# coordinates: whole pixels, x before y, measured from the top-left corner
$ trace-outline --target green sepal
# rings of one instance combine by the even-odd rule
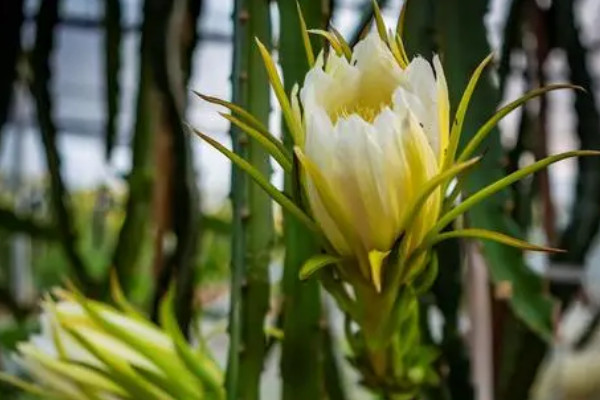
[[[509,246],[521,249],[527,251],[533,251],[555,253],[565,252],[564,250],[545,246],[536,245],[513,237],[502,233],[483,229],[469,228],[471,229],[460,229],[442,233],[437,235],[432,241],[432,246],[442,241],[454,238],[469,238],[489,240],[494,241]]]
[[[320,230],[310,217],[303,211],[290,199],[269,182],[255,167],[246,160],[233,152],[215,140],[211,138],[197,129],[193,129],[193,132],[214,148],[224,155],[234,164],[245,172],[275,201],[282,206],[283,209],[288,212],[296,218],[308,228],[314,232],[320,233]]]
[[[448,153],[446,159],[446,166],[450,165],[454,161],[459,142],[466,113],[472,96],[482,73],[493,59],[493,53],[485,58],[474,71],[461,98],[459,105],[456,112],[450,133],[450,140],[448,148]]]
[[[547,157],[530,165],[520,169],[501,179],[485,187],[464,200],[441,217],[428,234],[429,240],[455,219],[486,198],[502,190],[512,184],[552,164],[567,158],[587,156],[600,156],[600,151],[583,150],[571,151]]]
[[[529,91],[525,95],[503,107],[494,114],[476,133],[467,144],[457,160],[457,162],[462,162],[469,158],[482,142],[494,128],[498,122],[508,114],[518,108],[531,99],[554,90],[565,89],[581,89],[581,87],[569,84],[552,84],[554,85],[549,85]]]
[[[271,139],[273,136],[268,133],[266,134],[255,129],[234,116],[223,113],[220,114],[231,123],[236,126],[247,134],[252,138],[257,141],[258,144],[273,157],[286,173],[292,173],[292,157],[280,141]]]
[[[315,62],[315,58],[313,49],[309,37],[307,27],[302,11],[301,7],[298,1],[296,1],[298,15],[303,43],[305,50],[309,67],[312,68]]]
[[[299,273],[299,277],[301,280],[305,280],[311,277],[314,273],[318,271],[322,268],[332,264],[335,264],[341,261],[343,259],[341,257],[327,254],[320,254],[312,257],[307,260],[302,266]]]

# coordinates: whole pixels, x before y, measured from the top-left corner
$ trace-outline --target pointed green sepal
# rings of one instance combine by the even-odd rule
[[[307,260],[302,266],[299,273],[299,277],[301,280],[305,280],[311,277],[314,273],[323,268],[329,265],[335,264],[341,261],[342,259],[341,257],[327,254],[320,254],[312,257]]]
[[[446,158],[446,166],[450,165],[454,161],[459,142],[466,113],[473,93],[482,74],[485,69],[493,59],[493,53],[485,58],[474,71],[461,98],[460,102],[455,115],[450,134],[450,140],[448,148],[448,154]]]
[[[569,84],[554,84],[530,91],[518,99],[503,107],[494,114],[476,133],[466,146],[456,161],[461,162],[469,158],[501,119],[531,99],[554,90],[565,89],[582,89],[581,87]]]
[[[211,138],[197,129],[193,129],[193,132],[214,148],[227,157],[232,163],[245,172],[275,201],[282,206],[283,209],[295,217],[308,228],[312,231],[318,233],[321,231],[311,218],[307,215],[290,199],[269,182],[258,170],[247,161],[225,147],[217,141]]]
[[[432,241],[432,246],[442,241],[455,238],[466,238],[490,240],[526,251],[532,251],[554,253],[560,253],[566,251],[561,249],[537,245],[512,237],[502,233],[483,229],[469,228],[471,229],[461,229],[442,233],[434,237]]]
[[[257,37],[256,42],[264,64],[271,85],[280,105],[282,113],[295,144],[303,143],[303,133],[301,121],[298,121],[293,111],[289,100],[286,94],[280,77],[275,64],[268,50],[267,49]]]
[[[298,15],[301,31],[301,35],[303,42],[308,62],[309,68],[312,68],[315,62],[315,58],[313,49],[310,40],[306,24],[300,4],[297,0],[296,2]]]
[[[547,157],[528,166],[518,170],[478,191],[464,200],[441,217],[437,223],[428,234],[430,238],[438,233],[451,222],[484,199],[502,190],[512,184],[556,162],[569,158],[587,156],[600,156],[600,151],[584,150],[578,151],[571,151]]]
[[[291,157],[281,142],[274,138],[270,134],[267,136],[233,116],[227,114],[221,113],[221,115],[231,123],[246,133],[255,140],[273,157],[286,173],[291,173],[292,169],[292,162]],[[271,140],[272,138],[276,140]]]

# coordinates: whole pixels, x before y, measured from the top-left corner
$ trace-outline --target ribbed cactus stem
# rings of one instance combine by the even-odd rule
[[[228,366],[227,385],[229,399],[256,400],[260,398],[260,380],[266,348],[264,321],[268,310],[270,287],[268,267],[274,232],[271,200],[259,186],[249,180],[243,173],[234,167],[232,173],[233,232],[232,247],[232,270],[230,330],[231,343]],[[256,37],[268,47],[271,41],[269,3],[262,0],[236,0],[234,14],[234,60],[232,80],[233,101],[242,106],[267,126],[270,109],[270,92],[268,80],[261,58],[254,41]],[[231,134],[234,151],[245,158],[267,178],[271,175],[271,167],[268,154],[256,143],[248,139],[245,134],[237,129],[232,129]]]
[[[301,282],[298,278],[299,269],[306,260],[318,252],[318,248],[314,240],[314,235],[307,231],[305,227],[292,218],[286,218],[284,228],[286,254],[285,259],[283,284],[284,300],[284,337],[282,347],[281,374],[283,381],[283,400],[321,399],[323,395],[323,368],[319,362],[321,345],[321,310],[319,286],[316,280]],[[285,89],[288,94],[295,83],[302,84],[309,65],[304,56],[304,47],[301,35],[299,19],[295,1],[279,0],[280,18],[280,40],[279,53]],[[316,0],[299,1],[308,28],[323,28],[326,21],[327,2]],[[289,194],[299,200],[301,195],[297,191],[297,175],[286,180],[285,185]],[[291,150],[293,146],[289,133],[284,128],[284,143]],[[313,49],[319,50],[318,42],[313,42]]]

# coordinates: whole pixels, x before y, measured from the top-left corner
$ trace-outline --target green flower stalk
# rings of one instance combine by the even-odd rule
[[[0,375],[0,379],[13,384],[31,393],[45,398],[71,400],[112,400],[145,399],[154,400],[207,399],[224,399],[222,373],[210,357],[189,346],[178,329],[172,310],[172,296],[168,295],[161,306],[162,328],[153,324],[122,301],[122,310],[85,298],[75,291],[54,290],[54,296],[47,296],[41,303],[42,312],[40,316],[41,332],[18,346],[17,362],[32,379],[32,383],[7,375]]]
[[[251,164],[201,132],[196,133],[246,172],[281,206],[320,237],[323,251],[306,261],[300,273],[302,279],[316,276],[347,316],[347,336],[353,350],[355,364],[362,374],[366,384],[386,396],[413,396],[421,385],[437,381],[431,365],[436,356],[432,350],[421,345],[419,334],[418,296],[427,290],[438,274],[434,246],[441,241],[456,238],[470,238],[490,240],[523,249],[537,251],[560,251],[552,248],[533,245],[497,232],[470,228],[444,232],[444,228],[481,201],[526,176],[567,157],[600,155],[593,151],[574,151],[548,157],[518,171],[472,194],[465,193],[458,203],[463,175],[476,166],[481,157],[475,155],[481,143],[503,117],[530,99],[552,90],[575,87],[571,85],[553,85],[535,90],[502,108],[483,125],[460,153],[458,147],[463,123],[471,96],[483,71],[493,58],[489,56],[476,68],[452,120],[449,109],[448,90],[441,61],[436,55],[432,66],[420,57],[408,59],[402,40],[402,14],[395,32],[387,29],[374,1],[377,32],[369,34],[352,49],[337,31],[301,30],[307,59],[312,68],[306,75],[302,88],[296,85],[289,95],[285,93],[277,68],[266,47],[257,41],[270,81],[295,144],[293,155],[252,115],[235,104],[204,96],[206,100],[227,107],[250,137],[262,145],[281,166],[300,186],[304,196],[303,201],[295,202],[277,189]],[[308,38],[310,34],[321,35],[329,42],[330,48],[315,57]]]

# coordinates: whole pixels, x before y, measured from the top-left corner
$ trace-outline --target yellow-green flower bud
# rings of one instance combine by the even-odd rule
[[[222,394],[220,387],[222,378],[220,372],[208,358],[187,347],[180,336],[167,329],[163,330],[138,315],[129,315],[107,305],[85,299],[79,295],[57,290],[58,302],[48,298],[42,302],[40,320],[41,331],[19,345],[16,360],[35,382],[31,390],[45,392],[53,398],[107,400],[139,398],[162,400],[197,399],[218,399]],[[167,317],[167,326],[171,317]]]

